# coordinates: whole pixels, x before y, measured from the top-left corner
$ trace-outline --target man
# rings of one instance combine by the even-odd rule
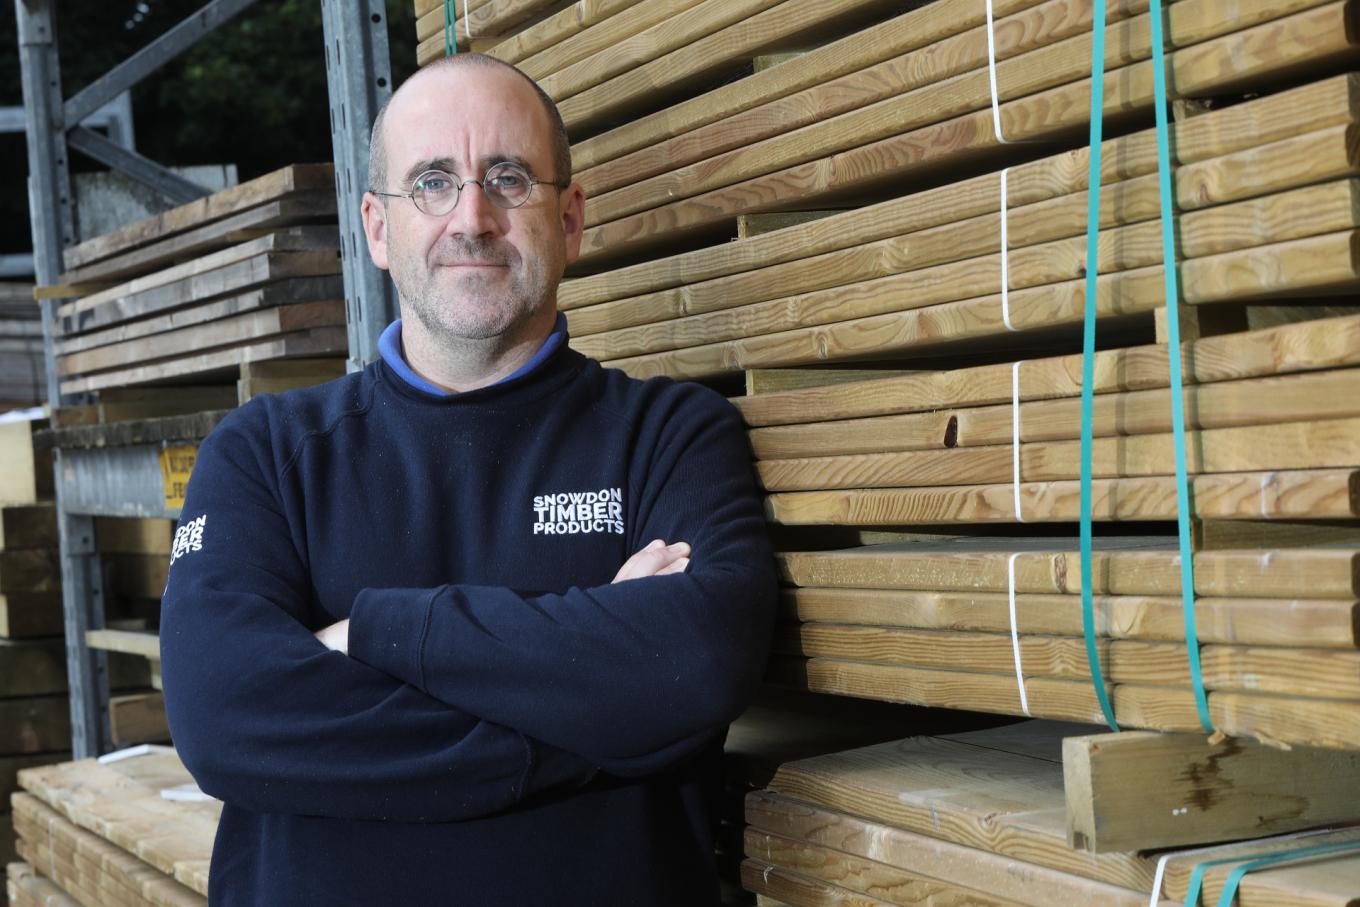
[[[520,71],[483,57],[461,55],[416,73],[395,95],[374,129],[372,188],[363,209],[370,254],[396,281],[403,318],[384,332],[381,361],[326,386],[250,402],[225,420],[201,446],[162,605],[162,665],[171,727],[180,754],[204,790],[224,801],[209,885],[212,905],[699,905],[717,902],[708,801],[725,726],[741,711],[764,670],[775,582],[742,427],[727,401],[696,385],[634,381],[570,351],[555,304],[557,282],[580,248],[584,204],[554,107]]]

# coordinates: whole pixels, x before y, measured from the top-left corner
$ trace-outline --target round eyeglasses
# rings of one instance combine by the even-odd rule
[[[480,180],[471,179],[463,181],[445,171],[434,169],[423,172],[413,181],[411,191],[407,193],[391,193],[372,190],[375,195],[410,199],[417,209],[427,215],[439,217],[448,214],[456,207],[461,196],[461,190],[469,184],[478,184],[491,203],[503,209],[518,208],[527,202],[535,185],[548,184],[564,190],[570,184],[533,179],[523,166],[511,162],[501,162],[490,167]]]

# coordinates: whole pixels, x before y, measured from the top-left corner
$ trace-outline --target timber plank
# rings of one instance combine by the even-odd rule
[[[332,163],[292,165],[86,241],[65,249],[63,253],[64,266],[68,272],[169,236],[211,223],[275,199],[310,190],[334,189],[334,169]]]
[[[888,307],[901,311],[983,296],[1002,286],[1000,253],[951,262],[949,257],[977,250],[995,251],[999,234],[995,216],[986,216],[931,232],[939,236],[911,236],[901,243],[901,252],[878,249],[854,250],[854,256],[870,264],[850,268],[869,272],[854,275],[848,284],[744,305],[745,295],[699,302],[687,298],[686,308],[696,312],[661,322],[573,338],[573,345],[583,354],[607,361],[876,315]],[[1177,230],[1184,256],[1193,260],[1360,227],[1360,182],[1347,180],[1321,184],[1180,216]],[[1011,290],[1031,290],[1080,277],[1085,271],[1085,239],[1073,237],[1010,251],[1007,278]],[[1103,275],[1157,265],[1161,258],[1159,223],[1150,221],[1102,231],[1098,248],[1100,270]],[[1187,279],[1204,276],[1187,262]],[[926,261],[913,260],[922,251]]]
[[[1079,554],[1075,540],[1022,537],[1014,538],[967,538],[935,543],[891,543],[836,551],[780,552],[775,560],[782,581],[801,586],[1007,593],[1013,553],[1014,587],[1020,594],[1076,594],[1080,592]],[[1195,593],[1200,596],[1238,598],[1292,598],[1303,588],[1316,598],[1350,600],[1360,595],[1360,550],[1352,546],[1201,551],[1194,555]],[[1092,556],[1092,592],[1111,595],[1180,595],[1179,557],[1173,540],[1137,537],[1124,538],[1096,538]]]
[[[160,363],[124,369],[71,379],[61,383],[62,393],[75,393],[128,384],[142,383],[238,366],[245,363],[283,358],[313,357],[344,354],[349,340],[344,328],[325,327],[291,333],[241,346],[197,354]]]
[[[63,283],[78,284],[127,278],[248,240],[294,224],[322,221],[336,216],[336,202],[334,190],[311,190],[243,211],[207,225],[186,231],[128,252],[64,273],[60,278]]]
[[[1011,363],[941,371],[733,399],[748,425],[763,426],[862,418],[964,406],[994,404],[1012,400],[1015,387],[1015,370]],[[1345,316],[1217,337],[1206,337],[1182,343],[1181,358],[1185,383],[1209,383],[1360,364],[1360,316]],[[1097,396],[1115,392],[1168,387],[1169,354],[1166,345],[1149,345],[1097,352],[1093,380]],[[1080,395],[1081,356],[1071,355],[1026,361],[1020,370],[1020,399],[1026,402]],[[1033,406],[1021,406],[1028,415],[1036,412]]]
[[[304,302],[244,312],[208,322],[105,345],[81,352],[69,353],[58,358],[57,367],[59,376],[85,374],[176,357],[190,351],[201,351],[253,341],[279,334],[345,324],[345,304],[343,298],[326,301]]]
[[[739,242],[695,251],[563,282],[559,292],[559,306],[566,309],[698,282],[886,238],[998,210],[1001,204],[999,176],[992,173]],[[1353,122],[1360,107],[1360,77],[1339,76],[1171,124],[1177,163],[1190,165],[1306,133]],[[1013,167],[1008,173],[1007,207],[1022,207],[1086,189],[1088,151],[1083,148]],[[1102,143],[1102,183],[1106,185],[1156,172],[1155,133],[1146,131]],[[1177,175],[1177,198],[1193,207],[1196,198],[1231,200],[1232,195],[1212,196],[1213,179],[1185,179]],[[1296,156],[1272,154],[1274,166]],[[923,13],[946,5],[946,0],[921,8]],[[1110,200],[1102,194],[1102,211]]]
[[[542,41],[542,37],[527,30],[497,45],[492,55],[507,62],[517,62],[518,67],[533,79],[541,80],[624,42],[645,31],[668,21],[674,25],[676,18],[698,6],[701,0],[642,0],[638,2],[622,2],[615,0],[611,3],[592,3],[589,10],[571,10],[570,20],[580,31],[517,61],[508,58],[534,42]],[[545,25],[558,16],[553,16],[539,25]]]
[[[1002,483],[1016,479],[1031,482],[1070,480],[1079,477],[1082,463],[1079,441],[1021,442],[1017,477],[1013,460],[1017,450],[1012,444],[758,461],[755,468],[762,486],[770,492],[852,488],[909,487]],[[1360,419],[1276,423],[1187,431],[1185,449],[1189,473],[1214,473],[1360,466]],[[1091,450],[1092,476],[1103,478],[1167,475],[1174,467],[1174,435],[1167,433],[1095,438]],[[1346,382],[1349,387],[1360,389],[1360,383]]]
[[[607,365],[624,369],[637,378],[666,373],[679,378],[712,375],[743,368],[813,364],[871,352],[877,355],[1003,335],[1028,329],[1069,327],[1080,323],[1085,309],[1085,280],[1076,280],[1017,290],[1009,295],[1009,329],[999,293],[912,309],[912,299],[864,300],[864,307],[907,305],[905,310],[664,352],[607,361]],[[1188,260],[1182,267],[1182,287],[1187,304],[1340,290],[1360,284],[1360,259],[1351,248],[1358,241],[1355,233],[1336,233]],[[1152,312],[1160,305],[1161,265],[1099,275],[1095,304],[1098,317]]]
[[[193,781],[172,751],[141,756],[106,765],[86,760],[26,770],[20,776],[20,785],[68,820],[142,860],[200,894],[206,895],[206,870],[222,804],[215,802],[165,801],[158,791]]]
[[[858,489],[774,493],[766,498],[766,514],[771,521],[787,525],[891,525],[1012,522],[1017,520],[1016,485],[1006,484],[920,488]],[[1192,516],[1201,519],[1352,519],[1360,516],[1360,469],[1322,469],[1200,474],[1191,478]],[[1100,478],[1092,481],[1092,512],[1096,521],[1175,520],[1177,510],[1175,478],[1169,477]],[[1065,522],[1079,519],[1079,483],[1074,480],[1021,482],[1018,487],[1019,508],[1025,522]]]
[[[1045,904],[1054,907],[1086,907],[1093,904],[1146,907],[1147,893],[1028,863],[1019,873],[1014,860],[987,851],[958,844],[762,791],[747,796],[746,814],[749,825],[746,834],[748,856],[792,870],[825,879],[818,856],[833,868],[837,865],[831,853],[847,854],[875,864],[873,868],[890,867],[971,889],[983,897],[1005,893],[1014,899],[1004,903]]]
[[[159,692],[110,697],[109,704],[110,733],[115,747],[124,747],[147,742],[162,743],[171,740],[167,721],[163,694]]]
[[[1010,596],[1004,592],[919,591],[812,587],[783,590],[783,616],[800,621],[992,633],[1008,633]],[[1336,599],[1199,598],[1195,600],[1197,638],[1203,643],[1345,649],[1360,648],[1360,602]],[[1174,596],[1098,595],[1093,597],[1095,634],[1101,638],[1184,642],[1183,599]],[[1081,611],[1072,595],[1035,593],[1015,595],[1015,625],[1030,635],[1079,636],[1084,632]]]
[[[21,639],[62,634],[64,625],[62,598],[59,589],[44,592],[0,594],[0,639]]]
[[[1080,432],[1080,402],[1072,398],[1032,399],[1018,404],[947,408],[933,411],[758,428],[747,433],[755,456],[761,461],[919,450],[940,450],[1013,443],[1017,436],[1021,442],[1069,440]],[[1189,428],[1219,428],[1278,422],[1321,420],[1360,415],[1360,370],[1343,369],[1186,386],[1181,398]],[[1138,435],[1168,430],[1172,426],[1170,394],[1161,389],[1098,394],[1092,410],[1093,437]],[[1024,366],[1014,368],[1016,376],[1026,375]]]
[[[864,190],[910,174],[925,177],[934,167],[997,154],[998,148],[990,110],[982,110],[742,181],[585,230],[581,261],[597,263],[742,213],[756,213],[785,207],[794,196],[804,208],[837,191]],[[1166,62],[1180,96],[1254,87],[1268,78],[1277,80],[1327,68],[1355,57],[1355,49],[1345,37],[1345,5],[1333,3],[1174,51]],[[1079,80],[1000,105],[1003,133],[1012,140],[1038,140],[1078,126],[1088,118],[1089,80]],[[1150,61],[1141,61],[1106,72],[1106,116],[1146,109],[1152,98]]]
[[[104,329],[58,340],[53,344],[57,355],[64,355],[202,323],[253,310],[296,303],[343,299],[343,283],[339,275],[331,276],[282,278],[266,285],[245,292],[171,311],[163,315],[143,318]]]
[[[1356,820],[1358,807],[1350,795],[1360,777],[1360,754],[1307,748],[1284,751],[1250,741],[1211,741],[1202,736],[1133,732],[1065,738],[1062,745],[1069,844],[1078,849],[1096,852],[1161,849],[1233,838],[1249,838]]]
[[[9,505],[0,505],[0,550],[12,550],[38,548],[52,548],[58,545],[55,505],[48,503]]]
[[[15,907],[89,907],[71,897],[49,880],[36,873],[30,864],[16,862],[7,865],[7,889],[11,900]]]
[[[505,62],[516,64],[542,53],[596,26],[607,24],[612,17],[642,5],[634,0],[579,0],[574,5],[549,16],[504,38],[485,52]],[[679,0],[686,3],[692,0]]]
[[[841,889],[850,892],[869,892],[887,899],[883,902],[865,898],[860,903],[977,905],[975,907],[1017,907],[1024,902],[989,895],[974,888],[946,882],[877,861],[799,841],[753,831],[748,828],[745,834],[745,849],[747,856],[761,862],[817,880],[832,890]],[[1134,893],[1129,892],[1129,898],[1101,901],[1119,907],[1145,907],[1134,903]],[[755,887],[759,891],[768,890],[763,883]]]
[[[0,551],[0,594],[8,594],[55,591],[60,589],[60,567],[57,549],[45,548],[10,551]]]
[[[717,164],[715,156],[776,136],[791,136],[802,127],[987,65],[986,29],[982,26],[945,38],[913,53],[897,56],[873,66],[779,98],[588,169],[578,177],[591,202],[586,225],[607,221],[652,206],[645,203],[629,205],[625,199],[635,195],[647,198],[658,186],[693,194],[715,184],[709,167]],[[1068,0],[1051,0],[996,22],[996,58],[1002,61],[1090,26],[1090,9]],[[1146,8],[1140,0],[1109,10],[1113,22]],[[1003,81],[999,70],[998,79],[1007,92],[1013,90],[1009,79]],[[670,174],[663,182],[643,182],[664,173]],[[842,133],[842,140],[855,141],[857,133]],[[705,181],[692,184],[684,182],[700,175]],[[688,167],[699,161],[709,161],[703,168]],[[816,157],[810,142],[805,157]],[[930,116],[924,110],[913,115]]]

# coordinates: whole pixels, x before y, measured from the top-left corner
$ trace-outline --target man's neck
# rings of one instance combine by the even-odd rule
[[[532,358],[551,334],[556,317],[554,311],[550,309],[535,318],[512,338],[501,336],[481,340],[459,339],[454,346],[446,341],[437,342],[425,331],[417,319],[403,319],[402,352],[407,364],[417,375],[446,392],[460,393],[491,385],[513,374]]]

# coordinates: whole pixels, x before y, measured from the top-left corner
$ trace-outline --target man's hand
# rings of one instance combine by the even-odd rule
[[[668,545],[661,539],[655,539],[641,550],[630,557],[622,566],[611,583],[617,583],[625,580],[684,572],[689,562],[690,547],[688,543],[680,542]]]
[[[345,619],[317,631],[314,635],[326,648],[344,654],[348,654],[348,641],[349,619]]]

